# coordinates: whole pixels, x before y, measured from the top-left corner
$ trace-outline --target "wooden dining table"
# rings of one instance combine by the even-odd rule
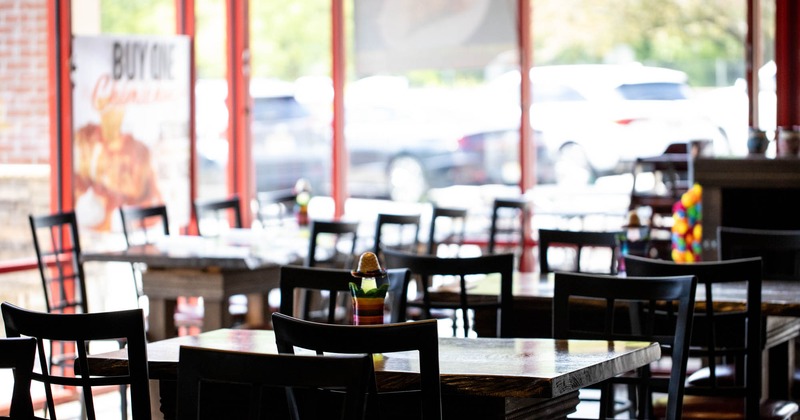
[[[246,320],[248,325],[262,325],[269,317],[268,293],[279,287],[280,265],[301,262],[307,248],[307,230],[280,227],[281,230],[232,229],[215,238],[184,235],[169,235],[152,244],[132,246],[122,250],[84,252],[81,260],[85,262],[123,262],[144,264],[147,268],[142,271],[142,288],[149,301],[148,332],[153,341],[175,336],[175,330],[173,315],[178,297],[202,297],[203,307],[203,330],[213,330],[232,325],[232,316],[228,307],[228,297],[235,295],[248,295]]]
[[[574,411],[579,401],[577,392],[582,388],[658,360],[661,354],[659,343],[625,341],[471,338],[441,337],[438,342],[444,419],[562,419]],[[183,336],[149,343],[147,347],[150,378],[159,382],[160,409],[165,419],[175,419],[179,348],[183,345],[258,353],[277,353],[274,332],[270,330],[220,329],[193,336]],[[417,352],[383,354],[375,359],[376,374],[379,390],[401,390],[419,375]],[[127,355],[125,349],[90,356],[90,372],[109,376],[127,368]]]
[[[791,399],[795,357],[793,348],[795,339],[800,336],[800,282],[769,280],[763,280],[762,285],[762,313],[764,320],[764,365],[768,370],[764,393],[771,398]],[[517,337],[552,337],[552,301],[554,290],[554,274],[516,272],[513,287],[514,302],[508,336]],[[743,309],[747,300],[747,292],[745,283],[731,283],[723,285],[715,285],[713,290],[717,310]],[[499,276],[490,275],[468,282],[469,298],[479,300],[495,300],[500,289]],[[479,308],[474,311],[473,327],[479,337],[496,337],[497,319],[497,310]],[[459,297],[454,284],[446,284],[430,293],[431,299],[458,301]],[[706,306],[698,294],[696,310],[703,310]],[[701,288],[698,293],[704,293]]]

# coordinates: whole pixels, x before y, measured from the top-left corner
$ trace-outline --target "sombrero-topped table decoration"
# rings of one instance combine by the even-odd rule
[[[385,277],[386,271],[381,268],[376,254],[369,252],[364,252],[359,259],[357,270],[352,270],[351,273],[354,277],[361,278],[360,286],[353,282],[350,282],[350,288],[353,299],[353,307],[354,311],[353,322],[356,325],[362,325],[383,324],[384,320],[384,300],[389,287],[388,283],[384,284],[379,287],[377,285],[377,278]]]

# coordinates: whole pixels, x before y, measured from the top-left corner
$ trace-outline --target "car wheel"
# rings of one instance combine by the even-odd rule
[[[567,143],[560,148],[555,163],[555,174],[557,183],[568,185],[587,185],[594,181],[595,175],[582,147],[574,143]]]
[[[411,156],[403,155],[395,158],[391,161],[388,167],[389,193],[391,199],[395,201],[412,202],[419,201],[427,192],[428,186],[423,167],[419,160]]]

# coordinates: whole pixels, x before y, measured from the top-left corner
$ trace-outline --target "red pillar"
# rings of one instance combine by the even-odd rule
[[[227,22],[227,72],[228,90],[227,105],[229,110],[228,133],[229,150],[228,175],[228,189],[231,194],[238,194],[241,201],[241,208],[249,211],[243,211],[242,218],[243,227],[251,226],[252,216],[250,210],[250,203],[255,191],[254,180],[254,169],[251,161],[250,118],[251,99],[249,92],[250,73],[249,24],[248,1],[234,0],[227,0],[226,6]]]
[[[50,125],[51,209],[55,212],[72,209],[74,205],[73,188],[72,189],[73,173],[72,129],[71,72],[71,0],[53,0],[47,2],[48,60],[49,109]]]
[[[800,25],[800,4],[795,0],[776,0],[776,16],[775,59],[777,68],[776,83],[777,105],[777,127],[800,125],[800,38],[797,29]]]
[[[332,196],[334,203],[334,218],[338,219],[344,214],[345,202],[348,195],[347,186],[348,157],[344,135],[344,85],[346,68],[345,55],[344,13],[342,0],[331,0],[332,32],[332,80],[334,92],[333,103],[332,140]]]
[[[189,116],[189,134],[190,148],[189,171],[189,199],[188,208],[193,208],[192,203],[197,198],[197,167],[196,134],[195,123],[196,119],[195,92],[194,87],[196,83],[195,40],[196,31],[195,4],[195,0],[175,0],[176,24],[176,33],[182,35],[187,35],[190,39],[190,63],[189,70],[190,72],[189,83],[190,88],[188,92],[189,96],[190,111]],[[190,215],[189,225],[181,228],[187,230],[188,233],[197,234],[196,227],[195,216],[192,211]]]

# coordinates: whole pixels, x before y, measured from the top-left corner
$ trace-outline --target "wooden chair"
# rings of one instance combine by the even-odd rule
[[[401,392],[383,392],[376,380],[370,384],[370,395],[368,399],[368,414],[370,418],[380,412],[382,419],[395,418],[399,419],[416,418],[435,420],[442,418],[441,392],[440,386],[437,321],[430,320],[391,324],[360,326],[317,323],[298,319],[279,313],[273,313],[272,318],[279,353],[295,354],[295,347],[314,351],[318,354],[333,353],[351,354],[356,353],[382,354],[388,360],[396,356],[387,353],[416,351],[419,358],[412,356],[418,364],[420,373],[419,388]]]
[[[763,278],[771,280],[800,280],[800,230],[774,230],[743,228],[719,226],[716,233],[717,237],[718,256],[720,260],[725,260],[752,257],[762,257]]]
[[[273,225],[280,225],[293,216],[293,211],[297,198],[296,192],[292,189],[283,189],[285,190],[264,191],[256,193],[257,210],[256,215],[262,227]]]
[[[420,214],[393,214],[379,213],[377,216],[374,238],[373,252],[378,256],[379,260],[383,261],[382,252],[383,249],[388,248],[407,251],[406,252],[418,253],[419,247],[419,237],[421,218]],[[393,228],[393,235],[387,235],[385,234],[389,228]]]
[[[328,221],[318,220],[311,220],[310,227],[309,247],[303,265],[307,267],[316,267],[340,269],[350,269],[354,264],[359,225],[359,221],[332,220]],[[312,311],[330,304],[336,305],[337,302],[328,303],[320,294],[310,290],[306,290],[303,301],[302,319],[309,319]],[[342,251],[343,247],[347,251]]]
[[[226,199],[202,200],[197,200],[193,203],[197,224],[197,230],[200,235],[209,237],[218,236],[227,228],[243,228],[241,204],[238,196],[233,196]]]
[[[563,264],[558,267],[559,271],[585,272],[589,271],[616,275],[618,262],[618,247],[621,231],[577,231],[538,229],[538,249],[540,273],[548,273],[552,271],[551,263],[555,260],[550,258],[550,252],[559,249],[563,251],[574,251],[574,258],[570,258],[568,266]],[[595,271],[599,268],[586,269],[586,261],[582,260],[583,251],[593,252],[594,251],[603,252],[603,250],[609,251],[609,263],[607,271]]]
[[[0,419],[10,420],[17,419],[28,419],[39,420],[40,418],[34,416],[34,409],[30,392],[36,349],[36,339],[28,337],[20,338],[0,338],[0,369],[13,369],[13,387],[9,410],[9,416],[0,416]]]
[[[178,367],[178,381],[177,420],[195,420],[232,418],[245,420],[260,420],[266,418],[287,418],[278,414],[283,406],[275,397],[283,397],[287,402],[287,412],[293,420],[314,418],[347,419],[359,420],[364,418],[366,397],[372,368],[372,358],[367,355],[309,356],[264,354],[181,346]],[[337,396],[343,396],[344,404],[331,404],[331,398],[321,390],[338,391]],[[298,395],[301,390],[308,391]]]
[[[762,347],[763,327],[761,311],[762,258],[750,258],[721,261],[711,261],[682,264],[664,260],[634,256],[625,256],[625,263],[627,276],[668,276],[693,275],[697,277],[703,310],[695,312],[689,357],[700,359],[704,367],[690,374],[687,380],[683,410],[683,419],[706,418],[789,419],[799,408],[794,402],[775,400],[761,401],[762,389]],[[715,308],[712,289],[717,283],[747,282],[747,306],[742,310]]]
[[[197,200],[193,203],[196,219],[198,235],[209,237],[215,237],[220,235],[226,230],[243,228],[242,210],[240,198],[236,195],[226,199]],[[233,295],[229,297],[229,307],[234,319],[234,324],[243,322],[244,316],[247,310],[247,297],[240,294],[238,295]]]
[[[157,205],[155,206],[124,206],[119,208],[120,218],[126,242],[128,247],[138,245],[151,244],[155,243],[160,239],[170,234],[168,213],[165,205]],[[199,332],[202,328],[202,315],[195,305],[188,304],[189,299],[180,298],[174,315],[175,325],[180,330],[191,332],[195,331]],[[136,286],[137,297],[140,301],[144,296],[141,276],[142,271],[146,269],[146,264],[131,263],[131,265]]]
[[[529,216],[530,208],[530,204],[528,200],[524,199],[516,199],[510,198],[508,199],[496,198],[493,203],[489,236],[488,241],[487,252],[491,254],[495,253],[501,245],[506,249],[508,243],[516,244],[515,248],[521,253],[524,248],[529,235],[528,231],[530,224]]]
[[[124,206],[119,208],[120,218],[127,246],[150,244],[154,243],[160,238],[169,235],[169,225],[166,205],[158,205],[149,207],[132,207]],[[143,296],[141,280],[141,270],[145,267],[141,267],[135,263],[131,263],[136,284],[137,299]]]
[[[637,158],[632,169],[633,181],[628,210],[637,211],[641,208],[647,208],[647,219],[643,220],[645,235],[647,239],[643,255],[653,258],[666,259],[671,259],[671,229],[673,222],[673,206],[690,187],[689,162],[692,158],[684,146],[684,150],[671,150],[659,156]],[[653,177],[655,185],[650,189],[642,189],[639,181],[645,173]]]
[[[31,311],[3,302],[1,306],[7,337],[32,337],[37,339],[38,358],[40,362],[39,371],[32,374],[33,380],[44,383],[50,420],[57,420],[56,408],[52,390],[53,385],[76,387],[82,391],[83,407],[88,420],[96,420],[94,400],[92,393],[93,388],[114,385],[129,386],[131,397],[130,404],[134,420],[147,420],[151,419],[147,353],[143,311],[139,309],[96,313],[46,313]],[[114,376],[99,376],[88,373],[87,355],[94,346],[103,341],[125,341],[128,358],[128,371]],[[49,371],[45,348],[59,342],[65,347],[72,348],[76,354],[73,365],[74,374],[59,374]],[[127,418],[127,410],[125,410],[123,418]]]
[[[514,265],[514,254],[499,254],[470,257],[443,258],[422,254],[413,254],[395,250],[385,249],[384,254],[387,267],[398,268],[406,268],[411,271],[412,279],[416,276],[419,282],[425,286],[416,293],[422,297],[409,300],[406,306],[421,308],[426,318],[431,319],[433,309],[443,309],[453,311],[461,311],[464,335],[468,336],[470,327],[468,310],[477,308],[490,309],[495,308],[498,312],[498,326],[497,333],[499,337],[504,337],[510,332],[510,315],[513,302],[512,292]],[[477,301],[470,299],[467,293],[467,277],[475,275],[500,275],[500,293],[497,300],[489,301],[485,300]],[[451,276],[458,277],[459,301],[435,301],[431,299],[429,290],[435,277]],[[456,334],[456,328],[454,324],[454,337]]]
[[[360,279],[352,277],[351,270],[342,269],[314,268],[286,265],[281,267],[280,286],[281,297],[280,312],[290,316],[300,316],[295,311],[295,299],[298,291],[310,290],[327,292],[329,305],[320,315],[310,314],[311,318],[302,318],[329,323],[350,323],[352,315],[351,293],[349,287],[350,282],[358,283]],[[376,279],[379,285],[387,282],[391,285],[387,297],[391,311],[390,322],[404,322],[405,318],[403,302],[400,303],[402,287],[411,275],[407,269],[388,269],[386,278]],[[337,305],[343,301],[346,305]]]
[[[309,246],[304,265],[308,267],[314,267],[319,266],[331,268],[352,268],[358,236],[359,221],[335,220],[331,221],[311,220]],[[340,242],[344,242],[347,249],[344,253],[339,249]]]
[[[89,311],[85,286],[85,275],[81,258],[81,248],[77,222],[75,213],[71,211],[40,216],[30,215],[29,218],[35,250],[45,298],[46,310],[50,313],[77,313]]]
[[[463,243],[465,238],[467,209],[459,208],[449,208],[434,206],[432,210],[431,218],[427,243],[427,254],[436,256],[440,245],[453,246],[460,247]],[[436,229],[441,227],[440,219],[447,219],[449,222],[446,226],[448,230]]]
[[[636,341],[658,341],[671,354],[672,362],[668,384],[661,378],[654,378],[646,368],[604,382],[601,386],[600,415],[613,418],[614,383],[635,385],[637,391],[635,408],[636,419],[653,419],[651,393],[653,387],[668,389],[668,396],[665,420],[679,420],[683,397],[695,300],[696,278],[690,275],[655,278],[617,277],[612,275],[556,272],[555,277],[553,307],[553,326],[554,338],[563,339],[619,340]],[[624,322],[621,315],[626,313],[626,304],[628,309],[641,307],[642,313],[637,317],[629,317],[630,322]],[[660,309],[663,301],[673,305],[669,312]],[[669,326],[656,328],[659,322],[665,322]]]

